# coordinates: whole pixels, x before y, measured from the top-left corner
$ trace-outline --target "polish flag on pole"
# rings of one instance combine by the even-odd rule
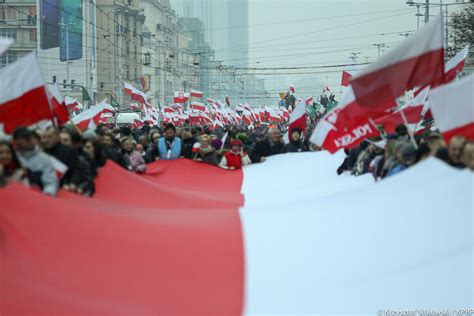
[[[350,86],[350,81],[353,76],[362,68],[360,65],[356,65],[357,63],[356,58],[354,57],[350,57],[347,61],[342,73],[341,84],[341,86],[347,87]]]
[[[327,93],[332,91],[330,87],[326,84],[324,84],[323,87],[323,93]]]
[[[89,128],[93,129],[94,128],[95,128],[101,117],[103,112],[106,107],[106,103],[105,102],[101,102],[101,103],[81,113],[72,119],[72,121],[79,129],[83,131]]]
[[[295,93],[296,89],[295,91],[295,87],[292,83],[290,86],[290,91],[291,93]]]
[[[0,56],[4,54],[13,44],[14,42],[12,39],[8,38],[0,37]]]
[[[290,142],[291,140],[291,135],[293,131],[295,128],[300,129],[302,133],[306,133],[307,122],[306,105],[307,99],[305,102],[301,102],[297,105],[292,113],[291,112],[289,123],[288,130],[287,134],[285,138],[285,142]]]
[[[191,89],[190,93],[191,97],[200,98],[204,97],[203,96],[203,92],[201,91],[196,90],[192,89]]]
[[[42,120],[53,119],[53,114],[50,104],[46,85],[43,79],[36,53],[33,52],[0,70],[0,122],[4,124],[4,129],[6,133],[11,133],[17,126],[27,126],[38,122]]]
[[[174,103],[186,103],[189,99],[189,93],[179,92],[177,90],[174,94]]]
[[[308,107],[313,101],[314,99],[312,96],[308,98],[307,98],[305,102]]]
[[[469,50],[469,45],[467,45],[464,49],[459,52],[451,59],[446,63],[445,72],[445,78],[444,82],[447,83],[452,81],[456,79],[460,73],[462,73],[468,54]]]
[[[412,124],[416,124],[420,122],[424,113],[424,112],[429,109],[425,106],[430,88],[431,87],[425,87],[418,95],[402,108],[394,112],[381,117],[376,119],[375,120],[376,125],[383,125],[384,130],[388,133],[394,133],[395,129],[398,125],[407,123]]]
[[[332,153],[344,148],[350,148],[357,145],[365,138],[376,136],[380,134],[371,121],[366,109],[361,107],[357,102],[353,91],[350,86],[343,96],[339,105],[326,114],[324,118],[317,125],[310,139],[312,143]]]
[[[192,101],[189,107],[191,108],[189,109],[192,109],[196,111],[200,111],[205,112],[206,110],[206,106],[202,103],[196,101]]]
[[[469,45],[459,52],[445,64],[445,74],[443,79],[429,85],[422,86],[414,90],[414,95],[416,96],[422,91],[423,91],[425,87],[430,86],[433,88],[454,81],[459,75],[463,70],[468,54],[469,50]]]
[[[441,86],[432,90],[429,95],[430,106],[436,125],[442,133],[447,143],[449,143],[451,138],[457,135],[461,135],[469,139],[474,140],[474,74],[449,84]]]
[[[444,78],[444,48],[443,21],[442,17],[438,17],[432,20],[416,33],[381,57],[378,61],[361,70],[351,79],[351,84],[358,103],[362,106],[375,107],[395,99],[404,94],[406,90],[410,90],[418,86],[429,85]]]
[[[66,106],[65,101],[58,85],[56,84],[48,86],[50,97],[50,101],[53,111],[55,117],[59,126],[66,124],[70,119],[69,113]]]

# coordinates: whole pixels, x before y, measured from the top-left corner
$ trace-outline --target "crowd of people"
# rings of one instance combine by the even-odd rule
[[[283,126],[270,126],[261,125],[254,127],[235,126],[225,129],[216,129],[211,132],[207,127],[197,127],[191,126],[177,127],[171,124],[163,124],[157,127],[146,124],[140,129],[133,129],[128,126],[117,128],[102,124],[94,130],[78,131],[74,125],[69,125],[59,128],[52,126],[44,130],[31,130],[25,127],[19,127],[13,133],[11,142],[0,140],[0,187],[12,181],[16,181],[37,189],[42,190],[45,194],[54,195],[61,189],[91,197],[95,191],[94,180],[98,173],[99,168],[104,166],[108,159],[131,172],[146,173],[147,164],[160,160],[189,159],[199,163],[205,163],[228,170],[236,170],[250,164],[263,162],[269,156],[290,152],[300,152],[309,150],[307,142],[302,139],[302,131],[297,129],[292,131],[292,141],[285,144],[282,138]]]
[[[387,135],[384,139],[378,138],[370,138],[363,141],[360,145],[350,149],[345,150],[346,157],[337,171],[339,175],[346,172],[356,176],[371,173],[377,181],[378,180],[394,175],[404,170],[429,157],[435,157],[445,162],[453,167],[462,169],[468,168],[474,172],[474,141],[470,141],[462,136],[454,136],[447,145],[443,137],[439,132],[428,129],[424,133],[417,135],[410,135],[405,125],[398,125],[395,134]]]
[[[147,123],[139,129],[133,129],[128,126],[117,128],[103,124],[98,126],[95,130],[78,131],[74,125],[65,125],[61,129],[52,126],[44,130],[33,130],[23,127],[16,128],[12,136],[12,141],[0,140],[0,187],[14,181],[42,190],[45,194],[54,195],[61,189],[91,197],[95,191],[94,181],[100,170],[108,159],[133,173],[146,173],[148,164],[160,160],[189,159],[199,163],[209,164],[228,170],[236,170],[250,164],[261,163],[271,156],[279,154],[322,150],[310,144],[307,139],[310,134],[295,128],[290,131],[289,141],[284,142],[283,137],[287,127],[283,125],[270,126],[262,124],[251,126],[235,126],[210,130],[206,127],[184,125],[180,127],[164,123],[160,126],[151,126]],[[474,171],[474,142],[459,136],[453,137],[449,144],[445,144],[443,136],[435,131],[428,130],[420,135],[410,136],[405,125],[399,125],[395,134],[380,138],[365,139],[359,146],[345,150],[346,158],[337,170],[337,174],[348,173],[357,176],[370,173],[378,180],[394,175],[431,156],[436,157],[457,168],[468,168]]]

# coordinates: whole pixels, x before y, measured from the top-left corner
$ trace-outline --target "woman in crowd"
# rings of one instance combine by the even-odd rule
[[[97,176],[99,168],[105,166],[106,159],[103,151],[102,144],[98,140],[94,139],[87,139],[84,143],[83,148],[84,154],[84,158],[88,161],[91,168],[94,179]]]
[[[158,142],[161,137],[161,135],[159,131],[155,129],[154,129],[150,131],[150,144],[148,148],[146,149],[144,158],[146,162],[147,163],[151,163],[155,161],[159,158],[158,146]]]
[[[247,153],[243,149],[243,143],[239,140],[233,140],[230,144],[230,151],[225,152],[219,164],[220,167],[229,170],[235,170],[240,169],[244,166],[252,163]]]
[[[147,167],[145,162],[141,154],[135,149],[135,145],[132,138],[128,136],[121,138],[121,146],[125,159],[131,163],[129,163],[131,170],[138,173],[142,173],[146,172]]]
[[[207,163],[213,165],[217,165],[217,157],[215,149],[211,145],[211,138],[210,136],[205,134],[200,137],[199,148],[196,148],[196,152],[193,159],[195,161]]]
[[[11,144],[0,140],[0,186],[4,185],[11,181],[23,181],[27,182],[26,178],[27,174],[26,170],[22,168],[16,155]]]

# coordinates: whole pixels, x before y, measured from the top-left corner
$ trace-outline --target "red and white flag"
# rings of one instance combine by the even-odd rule
[[[0,37],[0,56],[4,54],[14,43],[13,39],[8,38]]]
[[[100,315],[179,315],[332,314],[354,315],[385,303],[395,310],[421,305],[442,310],[446,306],[467,306],[471,304],[472,272],[472,173],[458,171],[435,159],[427,159],[390,180],[376,185],[371,177],[339,177],[335,171],[345,156],[341,153],[334,157],[325,152],[270,156],[265,163],[232,171],[185,159],[159,161],[148,165],[149,174],[138,176],[108,161],[95,180],[96,193],[90,200],[62,191],[54,199],[13,182],[0,191],[0,226],[3,242],[0,257],[3,287],[0,309],[4,315],[70,314]],[[367,206],[369,202],[382,208]]]
[[[313,133],[310,139],[312,143],[332,153],[344,148],[349,148],[357,145],[364,139],[369,137],[378,136],[380,133],[370,121],[366,108],[361,107],[357,102],[351,87],[349,87],[338,106],[334,108],[320,120]]]
[[[351,57],[347,61],[342,73],[341,84],[342,86],[346,87],[350,86],[350,81],[353,76],[361,69],[361,66],[356,65],[355,66],[356,62],[355,58]]]
[[[444,78],[444,50],[443,21],[442,17],[437,17],[424,26],[423,28],[384,55],[376,62],[358,72],[356,76],[352,78],[351,84],[358,103],[362,106],[375,107],[393,100],[402,95],[407,91],[419,86],[428,85]]]
[[[374,120],[377,125],[382,125],[386,133],[394,133],[397,126],[401,124],[417,124],[422,120],[423,116],[428,109],[426,106],[427,99],[430,88],[426,87],[414,98],[408,103],[400,109],[394,112],[378,118]]]
[[[446,63],[445,70],[445,74],[444,83],[447,83],[452,81],[456,79],[460,73],[462,73],[469,51],[469,45],[467,45],[464,49],[459,52],[451,59]]]
[[[189,108],[193,110],[198,111],[206,112],[206,106],[202,103],[196,101],[192,101],[189,107]]]
[[[43,79],[38,60],[35,51],[0,70],[0,121],[4,126],[5,133],[11,133],[16,127],[23,126],[29,126],[42,120],[53,119],[53,114],[49,100],[46,84]]]
[[[58,85],[54,84],[48,86],[50,101],[53,111],[55,117],[59,126],[66,124],[70,119],[69,113],[62,94]]]
[[[65,102],[66,106],[69,110],[73,112],[77,112],[83,109],[83,105],[75,99],[72,98],[68,96],[65,97]]]
[[[307,123],[306,104],[307,100],[305,102],[301,102],[297,105],[292,113],[291,112],[289,123],[287,136],[285,140],[285,142],[290,142],[291,140],[291,135],[294,129],[299,129],[303,133],[307,132],[306,131]]]
[[[430,106],[436,125],[442,132],[447,144],[453,136],[461,135],[469,139],[474,140],[474,74],[471,75],[446,85],[441,86],[432,90],[429,95]]]
[[[191,97],[200,98],[204,97],[203,96],[203,92],[201,91],[196,90],[192,89],[191,89],[190,93]]]
[[[206,102],[210,104],[214,104],[215,102],[213,99],[209,98],[208,99],[207,97]]]
[[[94,106],[89,109],[82,112],[78,115],[73,118],[72,121],[79,129],[83,131],[89,128],[93,129],[97,126],[107,104],[104,102],[102,102]]]
[[[289,88],[291,93],[295,93],[296,92],[295,87],[292,83]]]
[[[137,104],[133,103],[130,104],[130,109],[133,111],[139,111],[141,110],[141,106]]]
[[[174,103],[186,103],[189,99],[189,93],[179,92],[177,90],[174,94]]]
[[[147,101],[147,97],[146,93],[143,92],[136,88],[132,85],[128,83],[125,83],[124,86],[124,93],[130,95],[132,100],[134,100],[139,102],[148,107],[150,107],[150,105]]]
[[[311,95],[310,97],[306,99],[305,103],[308,107],[313,101],[314,99]]]

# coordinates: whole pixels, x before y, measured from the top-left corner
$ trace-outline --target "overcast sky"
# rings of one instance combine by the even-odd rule
[[[388,47],[398,44],[404,38],[401,33],[417,30],[416,7],[409,7],[404,0],[290,0],[249,0],[250,44],[249,48],[250,56],[249,67],[292,67],[321,65],[344,64],[352,52],[359,53],[360,61],[372,61],[377,58],[378,50],[373,44],[385,43]],[[341,72],[329,73],[323,69],[314,69],[311,77],[299,75],[272,76],[273,70],[264,71],[268,89],[273,90],[286,89],[290,83],[294,83],[301,94],[320,92],[321,81],[326,83],[335,90],[339,91]],[[439,13],[439,9],[432,8],[432,13]],[[285,21],[289,23],[274,23]],[[387,36],[381,34],[393,33]],[[424,24],[422,18],[419,23]]]

